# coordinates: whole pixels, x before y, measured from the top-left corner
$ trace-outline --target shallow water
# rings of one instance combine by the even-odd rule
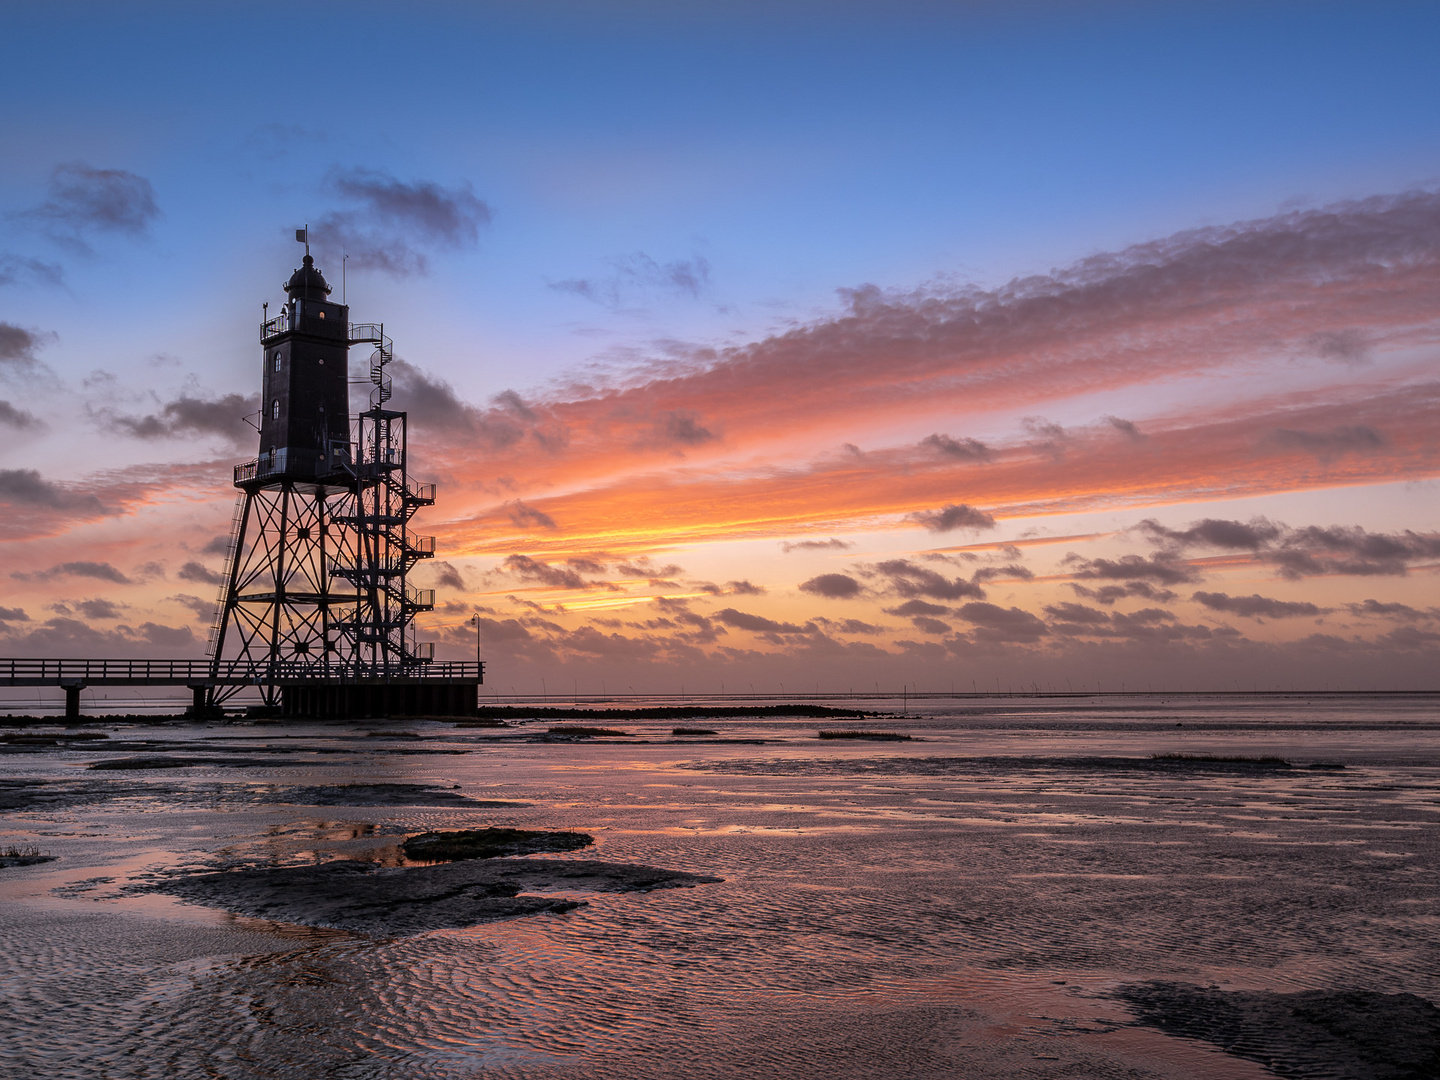
[[[1432,698],[1157,698],[926,703],[902,718],[817,725],[909,732],[915,742],[817,741],[815,720],[707,720],[726,739],[767,739],[764,745],[673,740],[668,722],[606,723],[638,734],[635,742],[531,743],[525,734],[426,724],[114,728],[111,740],[163,739],[185,744],[181,753],[260,764],[91,773],[85,764],[124,755],[96,747],[0,755],[0,778],[56,781],[53,796],[0,818],[0,844],[38,844],[58,861],[0,872],[0,1075],[22,1077],[1065,1077],[1241,1078],[1271,1075],[1259,1064],[1138,1025],[1114,989],[1150,978],[1244,990],[1363,989],[1440,999],[1440,702]],[[720,875],[724,883],[638,894],[595,894],[575,911],[387,940],[237,917],[139,890],[156,874],[356,856],[396,861],[395,845],[408,833],[491,824],[590,832],[597,845],[574,856]],[[421,783],[527,806],[292,806],[276,788],[352,783]],[[1296,769],[1129,769],[1104,760],[1170,752],[1286,756]],[[376,727],[421,733],[423,740],[363,737]]]

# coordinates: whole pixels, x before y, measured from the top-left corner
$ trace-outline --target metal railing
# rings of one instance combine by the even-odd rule
[[[287,661],[274,663],[239,659],[222,660],[213,674],[211,661],[198,659],[186,660],[60,659],[0,658],[0,685],[129,684],[173,685],[198,685],[211,684],[256,685],[278,682],[341,682],[397,676],[447,680],[471,680],[483,677],[483,664],[472,661],[448,661],[426,663],[424,667],[397,672],[394,666],[323,661],[311,662]],[[433,643],[427,643],[433,657]]]
[[[387,345],[391,342],[383,333],[383,324],[370,324],[350,323],[348,337],[350,343],[372,343],[380,345]]]
[[[281,315],[262,323],[260,336],[262,343],[274,337],[286,332],[292,328],[292,322],[288,309],[282,309]]]

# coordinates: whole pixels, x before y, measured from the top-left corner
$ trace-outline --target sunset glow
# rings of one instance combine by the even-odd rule
[[[414,576],[441,599],[420,625],[442,656],[473,659],[477,621],[493,688],[533,693],[545,678],[579,692],[876,687],[1434,688],[1440,665],[1440,237],[1433,10],[1400,6],[1372,24],[1344,4],[1311,11],[1299,42],[1281,5],[1259,7],[1240,38],[1199,7],[1151,10],[900,6],[723,18],[707,9],[650,21],[642,5],[609,19],[577,6],[564,26],[484,6],[427,9],[405,24],[367,7],[335,32],[352,59],[383,42],[407,77],[371,87],[357,68],[314,87],[314,115],[293,109],[296,72],[265,43],[264,18],[94,11],[81,27],[28,10],[7,13],[21,49],[0,75],[11,109],[0,176],[0,433],[1,653],[17,656],[204,656],[234,500],[230,467],[256,453],[261,311],[302,255],[290,233],[308,222],[318,265],[346,289],[355,321],[384,321],[398,348],[395,405],[411,412],[412,474],[440,485],[417,527],[438,537],[439,556]],[[1092,65],[1122,38],[1146,60],[1143,90],[1117,65]],[[462,65],[424,62],[464,40],[490,59]],[[220,25],[228,44],[201,62],[185,48]],[[1196,72],[1230,72],[1224,94]]]

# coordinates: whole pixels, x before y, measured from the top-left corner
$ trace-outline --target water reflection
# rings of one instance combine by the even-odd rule
[[[767,745],[677,745],[659,736],[644,745],[537,744],[462,733],[469,756],[398,754],[385,737],[353,738],[339,728],[165,731],[165,739],[216,746],[364,750],[235,769],[207,766],[153,773],[85,773],[89,750],[0,759],[1,778],[47,781],[39,796],[7,813],[7,833],[63,856],[57,863],[0,873],[1,1064],[14,1076],[667,1077],[1264,1076],[1258,1065],[1140,1026],[1113,992],[1120,983],[1151,979],[1264,990],[1363,988],[1440,999],[1437,894],[1440,724],[1430,703],[1130,702],[1120,706],[935,707],[888,725],[918,737],[914,743],[839,745],[814,739],[814,723],[718,720],[707,725]],[[587,906],[568,913],[389,939],[242,918],[132,891],[154,873],[349,858],[399,860],[397,842],[409,833],[490,825],[588,831],[597,848],[573,855],[720,875],[725,883],[639,895],[586,895]],[[1163,773],[1110,766],[1041,767],[1017,759],[1147,757],[1164,752],[1260,755],[1344,762],[1346,769]],[[283,793],[333,784],[417,784],[525,806],[381,805],[305,809]],[[416,724],[425,748],[445,748],[452,728]]]

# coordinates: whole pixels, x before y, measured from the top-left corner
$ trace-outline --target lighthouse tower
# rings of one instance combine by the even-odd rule
[[[287,477],[297,481],[312,481],[339,474],[349,463],[348,357],[349,339],[348,306],[329,302],[331,290],[307,249],[302,265],[285,284],[287,299],[278,318],[267,322],[261,338],[264,349],[263,389],[260,428],[261,456],[257,465],[257,476]]]
[[[308,239],[303,263],[284,285],[286,299],[278,315],[261,322],[262,391],[258,457],[234,469],[234,485],[239,491],[222,590],[210,642],[213,707],[238,691],[235,673],[251,674],[266,703],[291,715],[383,715],[393,713],[473,714],[480,677],[479,665],[433,664],[433,643],[415,641],[414,617],[434,607],[434,591],[409,587],[408,571],[435,553],[434,537],[414,535],[409,524],[416,511],[435,502],[435,485],[412,482],[408,474],[408,414],[390,409],[392,344],[381,324],[351,324],[347,306],[331,302],[331,289],[309,253]],[[349,348],[370,344],[370,408],[352,418],[349,411]]]

